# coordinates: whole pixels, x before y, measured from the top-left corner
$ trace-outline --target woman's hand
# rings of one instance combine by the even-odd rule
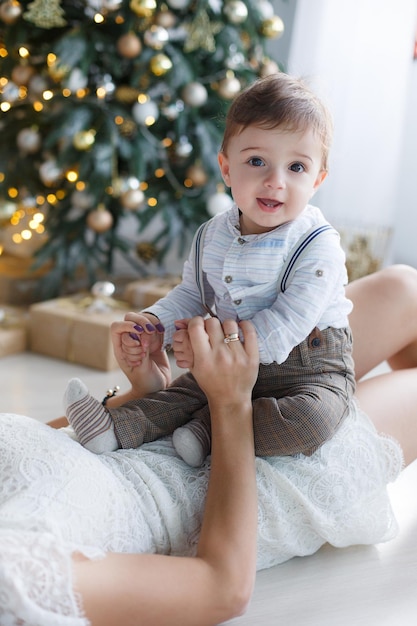
[[[191,372],[208,398],[211,409],[217,405],[221,406],[223,411],[225,406],[241,404],[244,398],[251,398],[252,389],[257,379],[259,367],[259,355],[255,327],[248,321],[243,321],[238,324],[232,320],[226,320],[222,325],[217,318],[205,319],[197,317],[190,320],[188,326],[188,333],[194,356]],[[239,328],[243,333],[243,342],[237,339],[225,344],[225,335],[239,334]]]

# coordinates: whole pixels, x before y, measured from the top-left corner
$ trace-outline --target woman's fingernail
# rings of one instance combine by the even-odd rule
[[[180,327],[176,325],[174,325],[176,331],[177,329],[177,331],[180,330]]]
[[[129,336],[133,339],[137,341],[140,341],[140,337],[136,334],[131,332],[129,332]]]
[[[156,326],[157,331],[161,333],[165,332],[165,328],[164,327],[161,323],[157,323]]]
[[[146,324],[146,329],[150,332],[151,332],[155,331],[155,327],[151,324]]]
[[[138,325],[134,325],[134,329],[138,331],[139,332],[144,332],[144,328],[142,326]]]

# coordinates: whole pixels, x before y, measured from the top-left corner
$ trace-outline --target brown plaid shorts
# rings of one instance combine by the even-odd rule
[[[292,455],[299,453],[310,455],[335,432],[348,412],[350,400],[355,390],[355,380],[352,353],[352,336],[349,328],[320,330],[315,328],[305,340],[293,349],[284,363],[260,365],[258,378],[253,390],[255,449],[258,456]],[[116,435],[121,448],[135,448],[145,443],[170,434],[177,428],[194,419],[200,420],[210,430],[210,418],[206,398],[191,373],[185,373],[174,381],[167,389],[150,394],[143,398],[132,401],[116,409],[109,409],[114,422]]]

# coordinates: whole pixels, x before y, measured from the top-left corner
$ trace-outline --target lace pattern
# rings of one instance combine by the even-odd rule
[[[118,451],[97,456],[82,448],[65,430],[56,431],[27,417],[4,414],[0,416],[0,621],[3,626],[86,626],[88,622],[83,616],[72,590],[71,553],[77,550],[95,559],[106,551],[167,553],[187,555],[194,554],[200,528],[208,478],[209,458],[201,469],[188,467],[176,455],[169,438],[144,445],[141,449]],[[389,438],[378,435],[369,419],[354,405],[351,414],[333,438],[311,456],[257,458],[259,508],[258,569],[269,567],[296,556],[312,554],[327,542],[335,546],[376,543],[391,539],[398,531],[387,493],[387,483],[395,479],[403,466],[400,446]]]

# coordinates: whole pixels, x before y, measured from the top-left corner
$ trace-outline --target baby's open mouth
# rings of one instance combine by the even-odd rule
[[[281,205],[282,203],[283,202],[275,201],[270,199],[264,198],[258,198],[258,202],[269,208],[274,208]]]

